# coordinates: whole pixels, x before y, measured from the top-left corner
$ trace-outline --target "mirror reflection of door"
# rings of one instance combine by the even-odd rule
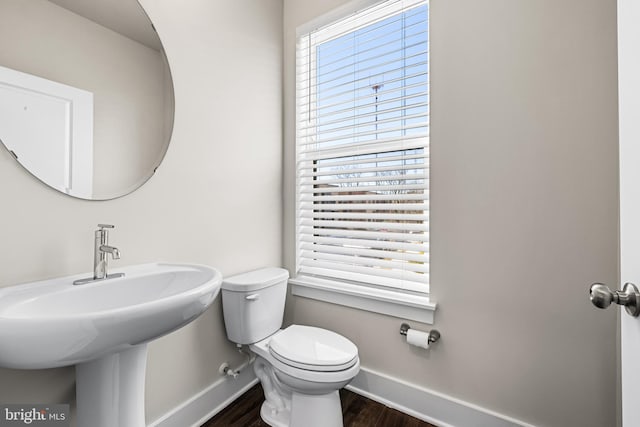
[[[1,139],[6,147],[23,166],[42,181],[59,190],[77,197],[91,198],[93,189],[93,94],[79,89],[64,85],[6,68],[0,66],[0,129]]]
[[[75,197],[100,200],[115,198],[133,191],[149,179],[164,157],[172,131],[174,107],[171,76],[162,46],[148,18],[136,0],[3,0],[0,4],[0,65],[5,73],[0,73],[0,88],[4,98],[0,108],[0,139],[29,172],[51,187]],[[18,90],[7,75],[12,73],[30,79],[39,87],[67,88],[69,93],[23,88]],[[86,96],[92,96],[93,113],[88,113]],[[93,144],[84,144],[88,134],[92,134]]]

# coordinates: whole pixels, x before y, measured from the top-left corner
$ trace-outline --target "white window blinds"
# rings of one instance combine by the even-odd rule
[[[297,51],[297,267],[299,276],[307,275],[422,293],[428,293],[429,261],[428,201],[429,165],[428,1],[390,0],[359,12],[347,18],[299,37]]]

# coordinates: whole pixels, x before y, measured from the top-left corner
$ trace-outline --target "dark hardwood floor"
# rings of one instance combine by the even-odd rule
[[[340,393],[345,427],[436,427],[431,424],[415,418],[349,391],[342,388]],[[257,384],[229,406],[205,423],[202,427],[269,427],[261,419],[259,413],[264,397],[261,385]]]

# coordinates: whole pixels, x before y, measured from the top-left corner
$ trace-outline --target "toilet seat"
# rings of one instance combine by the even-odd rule
[[[334,332],[320,328],[300,325],[292,325],[273,336],[268,344],[271,355],[283,363],[297,368],[314,371],[339,371],[347,369],[355,364],[357,356],[357,347],[348,339]]]
[[[257,343],[250,345],[250,349],[259,356],[266,360],[275,368],[290,376],[303,380],[319,383],[334,383],[349,380],[357,374],[360,366],[356,348],[355,355],[352,359],[345,363],[334,365],[307,364],[302,362],[289,360],[281,355],[276,356],[277,352],[271,349],[271,341],[291,327],[277,332],[273,335]],[[349,342],[346,338],[340,336],[330,331],[322,330],[336,335]],[[278,342],[276,339],[276,348],[279,348]],[[304,329],[298,331],[304,331]]]

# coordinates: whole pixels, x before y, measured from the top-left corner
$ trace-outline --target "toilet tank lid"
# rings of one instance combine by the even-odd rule
[[[223,290],[241,292],[252,291],[265,288],[288,279],[289,275],[288,271],[284,269],[275,267],[271,267],[269,268],[264,268],[224,278],[221,287]]]

